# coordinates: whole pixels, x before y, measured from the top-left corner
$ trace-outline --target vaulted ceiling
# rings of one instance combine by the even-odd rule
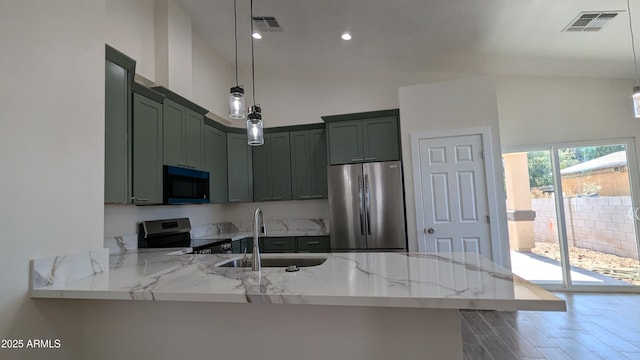
[[[275,16],[283,31],[264,33],[263,39],[255,41],[255,57],[262,66],[291,66],[329,70],[339,67],[416,72],[444,72],[498,74],[518,74],[634,78],[634,68],[626,0],[312,0],[254,0],[254,16]],[[175,0],[192,17],[193,31],[228,61],[234,62],[233,0]],[[562,32],[566,25],[583,11],[623,11],[599,32]],[[250,61],[249,0],[238,0],[239,63],[245,67]],[[640,0],[630,0],[634,23],[640,39]],[[350,32],[354,38],[347,43],[339,38],[344,31]]]

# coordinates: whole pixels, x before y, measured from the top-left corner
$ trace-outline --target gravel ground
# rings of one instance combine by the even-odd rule
[[[620,280],[636,285],[640,285],[640,262],[636,259],[627,258],[586,249],[574,247],[569,247],[570,265],[577,267],[605,275]],[[532,252],[536,254],[560,261],[559,244],[536,242]]]

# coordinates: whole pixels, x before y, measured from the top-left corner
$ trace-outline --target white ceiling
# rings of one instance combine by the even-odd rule
[[[295,66],[325,70],[340,67],[415,72],[451,72],[501,74],[518,74],[632,78],[634,74],[626,0],[254,0],[254,16],[275,16],[283,28],[282,32],[265,33],[263,39],[255,42],[255,58],[261,66]],[[194,32],[230,62],[234,62],[233,21],[233,0],[176,0],[192,18]],[[560,31],[582,11],[607,11],[625,10],[600,32],[578,33]],[[239,63],[245,67],[250,61],[249,0],[238,0]],[[631,0],[634,29],[640,43],[640,0]],[[353,33],[353,40],[346,42],[339,38],[344,30]]]

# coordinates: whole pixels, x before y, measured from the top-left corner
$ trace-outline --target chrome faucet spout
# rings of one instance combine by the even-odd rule
[[[264,216],[263,212],[261,208],[257,208],[254,213],[254,228],[253,237],[252,270],[257,272],[261,271],[261,264],[259,248],[259,236],[261,232],[263,236],[266,236],[266,226],[264,220]]]

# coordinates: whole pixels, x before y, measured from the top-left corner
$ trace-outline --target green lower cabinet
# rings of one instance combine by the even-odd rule
[[[330,236],[305,236],[303,237],[297,237],[297,252],[330,252]]]
[[[267,253],[271,253],[292,252],[296,252],[296,237],[267,237],[261,239],[262,245],[261,250]]]
[[[253,239],[251,238],[247,238],[239,240],[233,241],[232,246],[232,253],[235,254],[244,254],[246,248],[246,253],[252,253],[253,251],[252,247],[253,245]]]
[[[260,251],[264,253],[290,253],[299,252],[303,253],[324,252],[330,252],[330,236],[307,236],[293,237],[260,237]],[[243,254],[246,248],[246,253],[252,253],[253,238],[245,239],[234,241],[232,245],[232,253],[237,254]]]

